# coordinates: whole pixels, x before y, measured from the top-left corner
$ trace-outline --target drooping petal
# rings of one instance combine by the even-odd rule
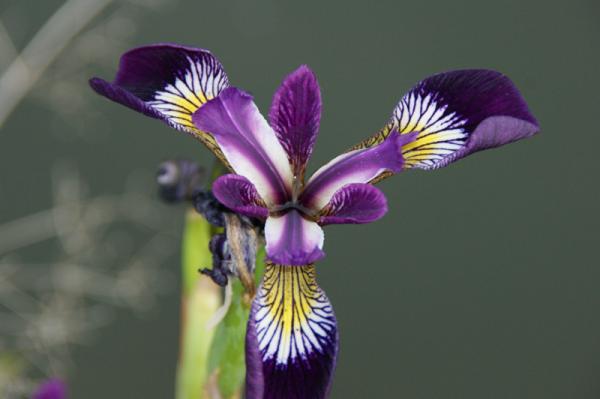
[[[246,399],[321,399],[326,398],[330,389],[337,356],[338,344],[337,324],[331,303],[317,284],[314,265],[292,267],[267,263],[263,281],[253,302],[247,330],[246,345],[247,374],[246,379]]]
[[[414,139],[415,134],[400,135],[396,132],[392,132],[388,137],[378,144],[372,147],[353,150],[337,157],[316,171],[307,184],[299,199],[303,206],[318,212],[329,203],[336,191],[349,184],[358,183],[370,183],[386,172],[397,172],[401,170],[404,163],[401,152],[402,146]]]
[[[286,152],[293,167],[294,174],[302,180],[306,165],[311,154],[318,134],[321,114],[321,100],[320,89],[315,75],[306,65],[302,65],[288,76],[284,80],[274,96],[269,114],[269,120]]]
[[[325,256],[322,250],[324,239],[324,232],[318,224],[303,217],[299,211],[292,209],[280,216],[269,216],[265,225],[266,255],[269,260],[275,263],[287,265],[303,265],[315,262]]]
[[[223,205],[237,213],[252,217],[265,219],[268,215],[268,211],[253,184],[243,176],[231,174],[227,174],[219,177],[212,185],[213,194]]]
[[[192,122],[192,114],[207,101],[215,97],[225,88],[229,86],[228,79],[220,63],[210,52],[206,50],[170,44],[157,44],[133,49],[122,55],[118,71],[112,83],[99,78],[92,78],[89,83],[95,91],[112,100],[149,116],[163,120],[173,127],[191,134],[205,143],[218,157],[222,158],[220,151],[210,136],[196,128]]]
[[[65,385],[61,380],[57,379],[49,379],[41,384],[37,389],[33,395],[33,399],[67,399],[67,389]]]
[[[236,88],[228,88],[193,114],[193,120],[198,129],[209,132],[214,138],[223,152],[226,158],[236,173],[247,178],[256,188],[261,197],[268,206],[286,202],[290,193],[293,182],[293,174],[285,152],[278,140],[273,130],[261,114],[249,95]]]
[[[487,70],[460,70],[435,75],[424,80],[417,85],[403,97],[395,109],[390,124],[376,135],[355,147],[360,148],[368,147],[384,140],[394,128],[402,134],[418,131],[418,138],[402,148],[405,161],[405,168],[436,169],[447,165],[474,152],[499,146],[531,136],[539,130],[538,123],[529,110],[525,101],[510,79],[498,72]]]
[[[323,215],[319,220],[319,224],[323,225],[334,224],[358,224],[369,223],[377,220],[384,216],[388,209],[385,195],[377,188],[369,184],[350,184],[343,187],[337,191],[321,213]]]

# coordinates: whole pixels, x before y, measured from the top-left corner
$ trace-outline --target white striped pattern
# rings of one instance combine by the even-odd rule
[[[154,100],[147,103],[166,117],[169,124],[177,129],[187,131],[196,131],[192,121],[192,114],[207,101],[215,97],[224,89],[229,86],[228,79],[219,63],[212,56],[204,55],[194,59],[188,56],[189,66],[186,70],[178,71],[174,82],[168,84],[161,90],[154,92]]]
[[[336,323],[331,304],[323,292],[316,283],[314,265],[300,266],[287,266],[267,264],[264,279],[255,300],[255,308],[253,313],[260,350],[264,361],[274,359],[276,364],[283,365],[289,364],[299,357],[305,359],[312,353],[331,353],[335,348],[337,338]]]
[[[417,92],[413,91],[404,96],[394,110],[391,127],[396,129],[402,134],[418,131],[419,133],[416,139],[403,147],[403,155],[405,159],[405,168],[433,169],[442,165],[444,159],[463,147],[469,135],[465,128],[466,120],[453,112],[447,112],[448,106],[443,104],[435,94],[429,93],[425,95]]]

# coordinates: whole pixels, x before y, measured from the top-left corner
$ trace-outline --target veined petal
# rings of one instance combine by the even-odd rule
[[[264,219],[268,216],[268,209],[266,208],[255,187],[249,180],[242,176],[233,174],[228,174],[219,177],[212,185],[213,194],[223,205],[237,213],[252,217]]]
[[[307,184],[299,199],[304,206],[318,212],[330,202],[335,192],[346,185],[356,183],[369,183],[378,178],[383,174],[390,172],[394,173],[400,171],[404,163],[401,152],[402,146],[414,139],[415,134],[400,135],[396,132],[392,132],[380,143],[372,147],[353,150],[337,157],[316,171]]]
[[[537,121],[529,110],[525,101],[510,79],[498,72],[487,70],[460,70],[435,75],[424,80],[417,85],[403,97],[395,109],[390,123],[381,132],[355,147],[360,148],[368,147],[382,141],[394,128],[402,134],[418,132],[417,138],[403,147],[402,151],[405,159],[405,168],[434,169],[442,167],[474,152],[503,145],[535,134],[539,129]]]
[[[303,265],[315,262],[325,256],[322,250],[324,239],[324,233],[320,226],[316,223],[305,218],[296,209],[292,209],[280,216],[268,216],[265,226],[266,254],[269,260],[275,263],[287,265]]]
[[[388,209],[385,195],[377,188],[369,184],[349,184],[338,190],[333,196],[331,200],[325,207],[319,220],[319,224],[323,225],[332,224],[358,224],[369,223],[377,220],[384,216]]]
[[[220,63],[210,52],[206,50],[170,44],[157,44],[133,49],[122,55],[118,71],[112,83],[99,78],[92,78],[89,83],[95,91],[112,100],[149,116],[163,120],[176,129],[186,132],[200,139],[218,157],[223,160],[222,154],[211,136],[198,130],[192,122],[192,113],[209,100],[215,97],[225,88],[229,86],[228,78]]]
[[[269,114],[269,120],[287,154],[292,165],[295,176],[302,179],[306,165],[311,154],[318,134],[322,107],[320,89],[315,75],[307,66],[303,65],[286,77],[274,96]]]
[[[287,202],[293,183],[293,174],[285,152],[274,132],[253,102],[251,96],[235,88],[227,88],[218,97],[210,101],[193,115],[193,120],[198,129],[209,132],[215,139],[235,173],[245,177],[253,183],[261,197],[268,206]]]
[[[329,392],[336,363],[338,344],[337,324],[331,303],[317,284],[314,265],[297,266],[293,267],[267,263],[263,281],[253,302],[247,330],[246,345],[247,374],[246,379],[246,399],[325,399]]]
[[[67,399],[67,390],[65,384],[61,381],[57,379],[51,379],[42,383],[37,389],[33,396],[33,399]]]

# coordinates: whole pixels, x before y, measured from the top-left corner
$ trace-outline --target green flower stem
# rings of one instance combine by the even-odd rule
[[[220,306],[222,302],[220,289],[210,278],[199,273],[198,269],[202,267],[210,267],[212,263],[212,256],[209,250],[208,245],[211,235],[211,226],[207,221],[193,210],[189,210],[186,215],[182,249],[182,272],[183,278],[181,310],[182,326],[180,344],[180,355],[177,373],[176,392],[176,399],[208,399],[209,397],[205,391],[208,375],[208,358],[213,339],[215,328],[209,328],[208,322]]]

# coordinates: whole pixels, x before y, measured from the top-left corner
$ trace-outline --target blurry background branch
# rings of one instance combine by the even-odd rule
[[[172,287],[174,279],[170,273],[161,267],[167,257],[172,255],[175,246],[173,234],[164,233],[167,220],[161,216],[160,203],[129,187],[122,195],[87,198],[85,188],[75,169],[64,165],[60,165],[54,169],[54,205],[48,210],[0,225],[0,364],[0,398],[22,397],[33,389],[32,376],[64,375],[71,365],[70,353],[74,344],[86,344],[95,331],[112,320],[112,315],[117,308],[139,311],[150,309],[156,298]],[[58,259],[41,264],[22,260],[18,249],[27,250],[33,245],[49,239],[60,247]],[[140,241],[132,237],[140,235],[146,238]]]
[[[10,207],[10,202],[0,201],[0,338],[0,399],[28,398],[40,379],[57,376],[68,378],[72,371],[73,353],[77,346],[91,343],[96,331],[112,322],[120,310],[128,310],[141,314],[153,308],[157,299],[170,291],[175,281],[166,261],[175,252],[176,222],[164,215],[164,206],[154,199],[154,182],[151,176],[131,174],[123,192],[90,195],[78,171],[79,165],[55,161],[45,167],[50,171],[52,202],[45,209],[28,211],[19,217]],[[113,65],[119,53],[129,45],[144,9],[154,10],[166,0],[65,0],[57,10],[49,10],[48,17],[24,44],[21,38],[30,13],[28,7],[37,7],[40,3],[15,2],[0,10],[0,128],[6,141],[10,138],[3,125],[24,99],[33,99],[48,106],[54,115],[61,117],[59,131],[88,131],[90,110],[85,82],[89,65]],[[0,189],[16,189],[5,184]],[[9,133],[22,134],[17,129]]]
[[[45,70],[58,56],[77,34],[97,15],[114,0],[68,0],[51,16],[30,41],[20,54],[16,55],[16,50],[10,39],[8,32],[0,26],[0,33],[3,37],[1,48],[9,54],[13,54],[15,58],[0,77],[0,128],[7,117],[34,85]]]

